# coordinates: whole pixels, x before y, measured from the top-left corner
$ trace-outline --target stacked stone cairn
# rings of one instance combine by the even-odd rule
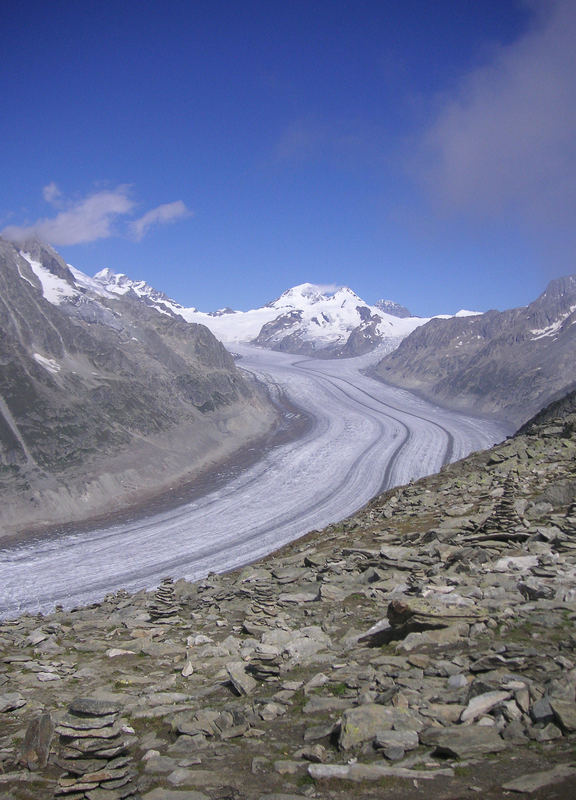
[[[255,649],[247,671],[253,675],[257,680],[268,682],[278,680],[282,670],[282,658],[280,648],[273,645],[260,643]]]
[[[256,617],[261,616],[267,617],[276,616],[278,611],[275,594],[271,581],[267,582],[260,581],[253,587],[252,602],[250,608],[251,613]]]
[[[93,698],[78,698],[71,703],[67,713],[56,727],[56,731],[59,735],[59,752],[55,763],[66,771],[59,779],[53,796],[65,800],[120,800],[137,797],[137,789],[133,782],[134,775],[129,748],[135,741],[134,732],[119,715],[118,704]]]
[[[523,529],[523,523],[515,507],[515,498],[517,490],[517,483],[512,474],[509,474],[506,478],[503,485],[503,494],[488,517],[476,532],[488,535],[495,535],[505,533],[512,533],[519,528]]]
[[[148,612],[152,621],[159,623],[168,623],[177,621],[182,608],[175,598],[173,577],[165,577],[162,581],[155,594],[154,599],[148,607]]]

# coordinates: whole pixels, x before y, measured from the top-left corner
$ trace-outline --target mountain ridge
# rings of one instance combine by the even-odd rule
[[[408,389],[449,408],[499,417],[517,427],[548,403],[570,390],[576,382],[576,274],[552,280],[538,298],[528,305],[500,312],[492,310],[478,316],[456,317],[439,324],[433,319],[403,340],[394,352],[385,356],[372,372],[374,376],[399,387]]]
[[[257,388],[238,372],[232,357],[204,326],[187,323],[176,315],[160,314],[129,295],[121,297],[92,291],[91,280],[72,271],[53,249],[30,241],[21,250],[0,239],[0,483],[5,501],[0,511],[3,533],[19,528],[80,519],[102,508],[132,502],[142,493],[153,493],[260,438],[273,426],[277,413]]]
[[[133,290],[139,298],[163,313],[176,313],[188,321],[204,324],[222,341],[231,344],[235,342],[250,342],[270,349],[325,358],[351,357],[363,354],[382,344],[388,344],[390,350],[417,327],[426,323],[429,318],[413,317],[407,309],[392,301],[379,301],[380,305],[371,306],[347,286],[327,286],[305,283],[292,287],[262,307],[245,311],[235,311],[229,308],[204,313],[194,307],[186,308],[142,281],[135,281],[122,274],[117,274],[108,269],[100,271],[93,277],[105,290],[122,294]],[[472,314],[477,312],[462,311],[457,314]],[[442,320],[450,315],[438,315]]]

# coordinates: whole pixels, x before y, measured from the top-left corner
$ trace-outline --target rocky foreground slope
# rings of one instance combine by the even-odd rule
[[[535,798],[569,798],[576,778],[576,503],[576,416],[574,396],[501,445],[444,468],[440,473],[381,495],[353,518],[307,537],[263,561],[224,575],[211,575],[195,584],[168,579],[154,592],[129,595],[121,590],[88,607],[4,621],[0,626],[0,797],[21,800],[57,798],[103,800],[139,797],[149,800],[291,800],[298,798],[501,798],[523,793]]]
[[[231,356],[205,326],[186,323],[175,315],[160,314],[133,297],[121,297],[107,292],[64,263],[55,251],[33,240],[18,247],[0,239],[0,493],[0,536],[35,525],[75,520],[141,499],[142,493],[157,492],[265,434],[274,422],[275,412],[265,398],[238,371]]]
[[[432,320],[402,341],[397,349],[382,360],[375,369],[374,375],[393,385],[417,391],[425,397],[446,407],[471,413],[495,416],[517,427],[544,406],[576,388],[576,275],[551,281],[545,291],[529,306],[503,311],[489,311],[481,315],[458,317],[442,321]]]

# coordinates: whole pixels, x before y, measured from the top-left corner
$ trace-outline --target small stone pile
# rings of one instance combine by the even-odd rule
[[[249,665],[247,669],[258,681],[273,681],[278,679],[281,673],[282,656],[279,648],[273,645],[267,644],[259,644],[255,649]]]
[[[249,609],[252,615],[256,617],[267,617],[276,616],[278,612],[276,597],[276,593],[271,582],[266,582],[260,581],[253,586],[252,593],[252,601]]]
[[[512,532],[519,528],[523,527],[522,522],[515,507],[515,498],[517,490],[516,482],[513,476],[509,473],[504,482],[501,497],[488,517],[480,527],[477,532],[481,532],[485,534],[500,534],[508,532]]]
[[[175,599],[174,582],[172,577],[165,577],[162,581],[156,592],[153,600],[148,607],[148,612],[153,622],[164,623],[176,621],[181,611],[181,607]]]
[[[118,704],[92,698],[78,698],[71,703],[66,714],[56,728],[59,738],[59,753],[55,763],[67,771],[59,778],[54,794],[55,798],[65,797],[69,800],[122,800],[136,796],[136,788],[133,783],[134,772],[132,768],[129,750],[135,739],[133,732],[119,716]]]

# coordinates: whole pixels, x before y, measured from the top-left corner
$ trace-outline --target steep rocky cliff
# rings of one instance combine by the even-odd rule
[[[552,281],[543,294],[528,306],[502,312],[492,311],[477,316],[459,317],[441,321],[433,320],[415,331],[401,343],[397,350],[384,358],[376,368],[375,375],[385,381],[404,388],[416,390],[429,399],[449,407],[474,413],[495,415],[516,426],[524,422],[545,405],[576,386],[576,275]]]
[[[3,498],[0,517],[5,532],[24,525],[75,519],[137,498],[140,492],[152,493],[226,455],[267,431],[275,414],[264,398],[242,377],[230,355],[206,328],[148,308],[136,298],[93,291],[85,277],[68,267],[53,249],[33,241],[18,247],[0,240],[0,486]]]

